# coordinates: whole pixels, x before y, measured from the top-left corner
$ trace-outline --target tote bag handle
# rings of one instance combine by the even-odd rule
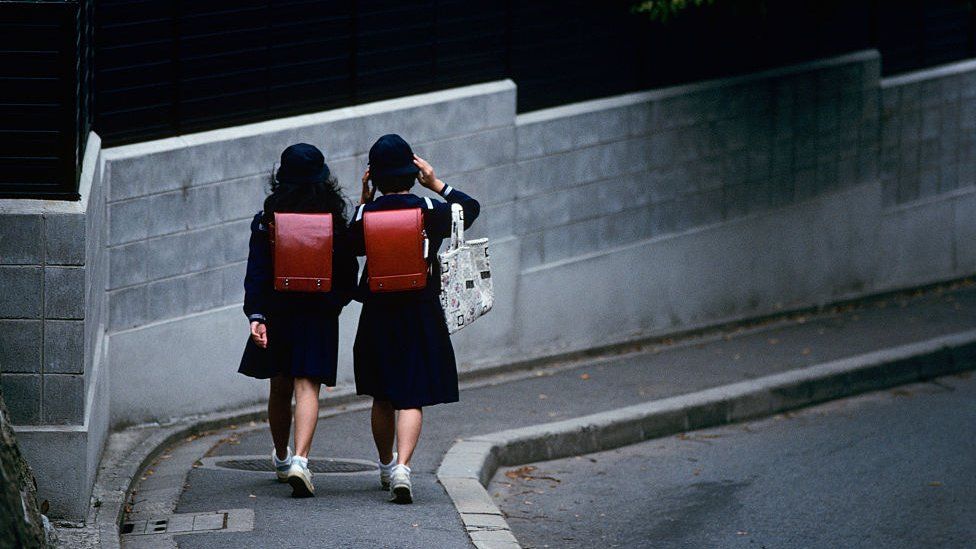
[[[452,204],[451,207],[452,220],[451,225],[451,238],[450,249],[453,250],[457,249],[464,245],[464,211],[460,204]]]

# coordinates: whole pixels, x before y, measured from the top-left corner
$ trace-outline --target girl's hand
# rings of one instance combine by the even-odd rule
[[[371,187],[369,183],[370,173],[368,165],[362,177],[362,190],[361,194],[360,205],[368,203],[372,201],[376,191],[375,187]]]
[[[445,186],[445,184],[436,178],[433,167],[425,160],[415,154],[412,162],[417,166],[420,171],[417,177],[420,184],[424,187],[437,193],[441,192]]]
[[[250,334],[252,339],[259,348],[267,348],[268,339],[266,325],[263,323],[256,321],[252,321],[250,324]]]

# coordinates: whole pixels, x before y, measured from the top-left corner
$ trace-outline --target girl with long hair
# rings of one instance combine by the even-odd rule
[[[280,168],[271,175],[271,193],[264,202],[264,208],[255,215],[251,224],[250,248],[245,279],[244,311],[250,322],[250,333],[239,369],[241,374],[260,379],[270,379],[268,417],[274,447],[272,462],[279,480],[290,484],[296,497],[314,496],[312,474],[308,468],[308,457],[318,418],[319,393],[321,385],[334,386],[336,382],[338,343],[338,317],[343,307],[349,303],[355,291],[358,263],[348,244],[346,202],[319,149],[302,142],[289,147],[281,155]],[[276,212],[332,213],[334,238],[332,290],[324,293],[280,292],[274,289],[269,226]],[[288,445],[292,422],[292,397],[296,402],[294,417],[294,454]]]

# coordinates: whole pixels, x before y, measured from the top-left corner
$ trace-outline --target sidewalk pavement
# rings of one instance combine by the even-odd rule
[[[801,316],[746,330],[706,335],[669,345],[651,345],[629,354],[602,358],[530,372],[517,379],[507,376],[462,387],[461,403],[426,409],[424,431],[413,463],[414,505],[402,506],[387,503],[375,469],[362,474],[316,475],[317,498],[291,500],[289,487],[274,482],[272,474],[214,468],[215,461],[236,456],[259,456],[266,460],[271,450],[270,436],[264,423],[233,427],[167,450],[158,466],[169,471],[157,479],[144,475],[150,487],[135,486],[130,519],[169,514],[212,513],[219,510],[234,510],[233,517],[253,517],[253,530],[236,523],[232,529],[206,529],[187,535],[123,535],[123,547],[201,547],[468,547],[471,543],[450,499],[434,474],[444,454],[457,439],[507,429],[562,420],[748,380],[972,329],[976,324],[976,288],[965,286],[949,291],[936,291],[912,298],[886,298],[815,316]],[[362,460],[376,459],[369,431],[369,411],[361,404],[352,404],[346,411],[332,410],[319,422],[311,457]],[[177,463],[187,463],[183,471],[172,471]]]

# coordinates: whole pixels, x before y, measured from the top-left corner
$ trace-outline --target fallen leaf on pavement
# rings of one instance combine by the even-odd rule
[[[512,479],[524,478],[528,476],[538,468],[530,465],[526,465],[515,469],[511,469],[505,472],[505,476]]]
[[[585,373],[580,375],[580,379],[584,380],[588,380],[590,378],[589,374]]]
[[[530,474],[538,469],[534,466],[527,465],[515,469],[511,469],[505,472],[505,476],[511,479],[534,480],[545,480],[557,483],[561,483],[561,480],[551,476],[538,476]]]
[[[928,483],[928,485],[932,487],[939,487],[943,486],[943,482],[939,481],[933,481]]]
[[[811,349],[808,347],[806,347],[802,349],[801,353],[804,355],[808,355],[811,353]]]

